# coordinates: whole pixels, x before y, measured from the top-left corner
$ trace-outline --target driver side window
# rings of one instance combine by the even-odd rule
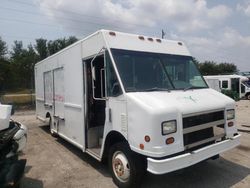
[[[107,84],[107,95],[111,97],[113,97],[118,96],[122,94],[122,91],[118,80],[113,67],[110,56],[109,55],[108,51],[105,52],[106,68],[106,72],[107,80],[106,78]]]

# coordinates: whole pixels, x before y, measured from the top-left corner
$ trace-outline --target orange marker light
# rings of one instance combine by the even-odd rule
[[[166,139],[166,144],[168,145],[174,143],[174,138],[172,137]]]
[[[228,122],[228,127],[231,127],[235,124],[233,122]]]
[[[147,134],[144,138],[145,142],[150,142],[151,139],[150,138]]]
[[[144,144],[140,144],[139,146],[141,150],[144,150]]]

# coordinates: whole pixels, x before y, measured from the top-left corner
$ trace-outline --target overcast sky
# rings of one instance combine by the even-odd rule
[[[193,56],[200,60],[213,60],[219,62],[228,62],[235,63],[241,71],[250,71],[250,0],[235,0],[233,1],[225,0],[125,0],[1,0],[0,9],[0,35],[7,43],[10,48],[14,40],[22,40],[25,44],[34,43],[35,39],[42,37],[48,39],[53,39],[65,37],[72,35],[82,38],[94,32],[99,29],[109,29],[152,36],[161,37],[161,29],[166,30],[166,39],[175,39],[184,41],[187,45]]]

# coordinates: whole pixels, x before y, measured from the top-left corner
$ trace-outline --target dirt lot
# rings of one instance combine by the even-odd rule
[[[35,111],[22,111],[15,114],[14,119],[19,121],[27,126],[29,130],[27,147],[21,157],[27,159],[27,165],[24,177],[22,183],[22,188],[76,188],[80,187],[103,188],[108,188],[115,187],[109,174],[107,166],[100,163],[86,154],[83,153],[78,149],[60,138],[55,138],[49,135],[48,127],[35,118]],[[241,187],[250,188],[250,101],[243,100],[237,103],[237,117],[238,127],[241,131],[241,145],[236,148],[222,154],[220,159],[214,161],[210,160],[179,171],[159,176],[153,175],[148,173],[144,179],[142,187],[170,187],[174,188],[185,187],[221,188],[232,187]]]

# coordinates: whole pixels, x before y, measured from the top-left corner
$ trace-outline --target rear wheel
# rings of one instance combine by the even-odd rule
[[[117,186],[121,188],[136,187],[140,184],[142,176],[144,175],[145,169],[145,163],[143,157],[138,156],[137,154],[130,150],[130,149],[127,143],[123,142],[122,143],[118,143],[112,146],[111,147],[109,153],[109,166],[112,176],[114,182]]]

